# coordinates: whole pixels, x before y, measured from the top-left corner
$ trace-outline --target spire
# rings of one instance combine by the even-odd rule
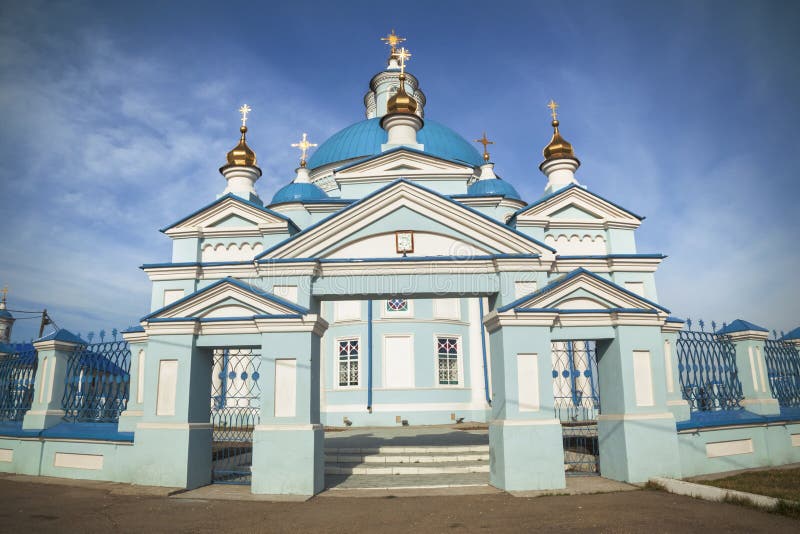
[[[319,146],[315,143],[310,143],[307,139],[307,134],[303,132],[301,142],[291,144],[291,147],[295,148],[299,148],[301,151],[300,167],[305,169],[306,165],[306,158],[308,149],[314,147]]]
[[[487,164],[490,160],[490,155],[487,149],[488,145],[494,144],[494,142],[489,140],[486,135],[486,132],[484,131],[482,138],[474,141],[474,142],[479,143],[483,145],[483,159]]]
[[[543,149],[543,153],[545,160],[568,158],[576,159],[572,145],[563,138],[559,131],[559,122],[557,118],[557,112],[558,104],[551,99],[547,106],[551,111],[552,120],[551,124],[554,130],[552,138],[549,144]]]
[[[241,136],[239,142],[226,156],[226,164],[219,169],[227,181],[227,186],[220,196],[231,193],[248,200],[261,203],[254,186],[255,183],[263,173],[257,165],[256,154],[247,144],[246,139],[248,113],[253,110],[245,103],[239,110],[242,123],[240,128]]]
[[[411,56],[407,49],[401,48],[395,54],[400,66],[399,83],[397,92],[388,99],[387,106],[387,114],[382,117],[380,122],[381,126],[387,133],[387,142],[381,145],[381,150],[383,151],[400,146],[404,146],[424,151],[424,146],[417,141],[417,133],[423,126],[423,120],[417,113],[417,101],[406,93],[405,86],[406,82],[405,63]]]
[[[240,128],[241,136],[238,144],[232,150],[227,153],[227,165],[232,166],[247,166],[256,167],[256,153],[246,144],[246,134],[248,130],[246,125],[247,115],[252,109],[245,103],[239,110],[242,116],[242,124]]]
[[[552,98],[547,106],[551,111],[553,134],[551,140],[543,150],[544,161],[540,164],[539,168],[548,177],[548,182],[545,188],[545,193],[549,194],[557,191],[571,184],[578,184],[574,174],[580,165],[580,161],[575,156],[572,145],[563,138],[559,131],[559,124],[557,112],[558,105]]]
[[[399,83],[397,92],[388,100],[387,107],[388,113],[415,113],[417,109],[417,103],[415,99],[407,94],[405,88],[405,82],[406,78],[405,69],[405,62],[412,57],[410,53],[406,48],[401,48],[395,55],[399,62],[400,68]]]

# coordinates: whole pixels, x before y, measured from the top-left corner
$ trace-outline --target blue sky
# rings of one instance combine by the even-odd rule
[[[637,234],[639,251],[669,254],[657,276],[660,301],[678,316],[729,321],[739,317],[781,331],[800,325],[797,178],[800,116],[799,5],[795,2],[431,2],[171,2],[3,2],[0,6],[0,201],[5,229],[0,234],[0,284],[9,284],[12,309],[48,309],[58,325],[79,332],[131,325],[149,310],[149,281],[137,266],[170,258],[170,241],[156,230],[214,199],[225,185],[217,170],[237,137],[237,108],[245,101],[252,107],[249,139],[265,175],[257,184],[264,199],[292,178],[297,156],[289,146],[304,131],[317,143],[363,117],[362,98],[370,77],[384,66],[388,50],[378,39],[392,27],[405,37],[414,56],[409,66],[429,98],[425,113],[473,140],[485,130],[496,143],[491,154],[498,172],[531,201],[541,196],[546,181],[537,168],[550,134],[547,100],[558,100],[563,133],[583,163],[577,175],[582,184],[648,218]],[[16,340],[34,337],[36,320],[20,320],[15,327]]]

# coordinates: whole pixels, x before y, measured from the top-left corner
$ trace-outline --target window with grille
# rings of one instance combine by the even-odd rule
[[[386,301],[386,311],[390,313],[397,312],[407,312],[409,309],[408,300],[403,298],[394,298]]]
[[[437,337],[437,344],[438,366],[438,381],[439,385],[458,385],[459,381],[458,362],[458,346],[459,342],[458,338],[452,337]]]
[[[339,378],[339,387],[355,386],[359,386],[359,341],[356,339],[338,340]]]

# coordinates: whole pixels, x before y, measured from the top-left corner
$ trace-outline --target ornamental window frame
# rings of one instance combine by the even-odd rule
[[[342,336],[334,339],[333,353],[334,357],[333,374],[333,379],[334,389],[342,390],[357,389],[361,388],[362,368],[362,345],[360,336]],[[340,347],[342,342],[355,342],[357,353],[355,360],[349,358],[347,361],[356,363],[356,368],[357,378],[355,384],[351,384],[348,378],[348,384],[344,385],[340,385],[340,368],[341,360]]]
[[[435,333],[433,339],[433,354],[434,388],[456,388],[463,387],[464,383],[463,343],[463,338],[461,334],[443,333]],[[456,353],[454,361],[456,362],[456,373],[457,383],[441,383],[440,376],[439,339],[456,339]]]
[[[385,319],[404,318],[410,318],[414,317],[414,308],[413,299],[402,297],[395,297],[388,299],[383,299],[380,301],[381,305],[381,317]],[[389,302],[395,300],[406,300],[406,307],[402,310],[390,310]]]

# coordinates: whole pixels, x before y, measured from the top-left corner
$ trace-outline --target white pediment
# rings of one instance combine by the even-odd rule
[[[144,319],[212,318],[295,315],[304,312],[301,308],[258,289],[252,289],[240,282],[230,279],[224,279],[198,291],[149,315]]]
[[[228,195],[165,229],[164,233],[171,237],[197,237],[228,236],[232,237],[258,235],[283,232],[288,233],[291,222],[286,218],[276,213],[248,202],[244,202],[233,195]]]
[[[454,254],[443,250],[440,255],[458,255],[459,242],[463,242],[465,251],[491,251],[502,254],[537,254],[552,257],[553,251],[543,244],[492,219],[459,204],[434,192],[402,179],[376,192],[327,219],[320,224],[310,227],[261,255],[258,259],[299,258],[311,258],[322,257],[356,238],[372,238],[377,243],[398,231],[409,230],[422,233],[426,245],[452,247]],[[404,219],[395,218],[397,214],[406,211],[410,216]],[[354,243],[353,247],[364,247]]]
[[[524,226],[587,228],[600,228],[611,227],[632,229],[636,228],[641,224],[641,220],[638,216],[598,196],[579,186],[570,186],[552,195],[517,212],[515,218],[518,226]]]
[[[389,182],[397,178],[406,177],[435,179],[440,178],[461,178],[468,179],[474,175],[474,168],[467,164],[460,164],[415,151],[400,148],[347,166],[335,172],[333,178],[338,182],[354,183],[379,180]]]
[[[479,247],[462,239],[457,238],[450,235],[425,231],[412,231],[414,250],[405,254],[409,257],[431,257],[440,256],[473,257],[493,254],[492,250]],[[396,245],[396,236],[394,232],[364,236],[347,243],[325,254],[324,257],[332,259],[357,258],[388,258],[398,256]]]
[[[619,309],[651,310],[663,314],[668,313],[666,309],[635,294],[599,276],[581,269],[564,276],[561,280],[557,280],[545,287],[504,307],[518,309],[592,310]]]

